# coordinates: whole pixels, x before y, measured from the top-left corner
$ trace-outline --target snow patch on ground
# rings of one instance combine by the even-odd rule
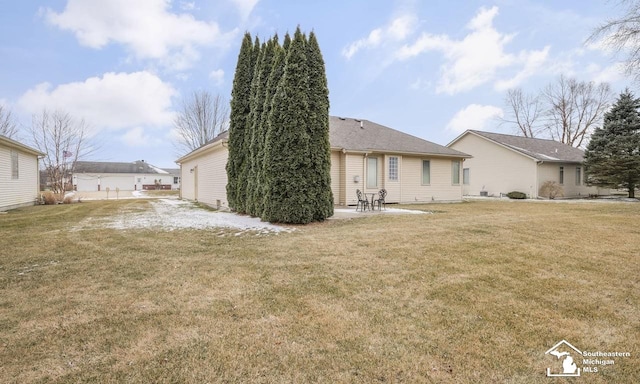
[[[89,220],[81,222],[75,229],[92,228],[98,227],[122,230],[135,229],[152,229],[168,231],[183,229],[194,229],[203,230],[215,228],[230,229],[243,232],[247,231],[262,234],[285,232],[293,231],[293,229],[264,222],[257,218],[226,212],[211,211],[200,208],[191,202],[183,200],[171,199],[160,199],[150,202],[151,209],[136,211],[127,211],[119,213],[102,220]]]

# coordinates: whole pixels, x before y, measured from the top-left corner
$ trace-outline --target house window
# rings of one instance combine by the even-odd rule
[[[470,183],[470,178],[469,180],[470,175],[470,171],[469,168],[464,168],[463,171],[463,184],[465,185],[469,185]]]
[[[393,181],[397,181],[398,179],[398,157],[389,157],[389,180]]]
[[[18,179],[19,177],[18,156],[18,152],[12,151],[11,152],[11,178],[14,179]]]
[[[180,177],[175,176],[173,180],[173,184],[179,184],[180,180]]]
[[[423,160],[422,165],[422,184],[425,185],[430,185],[430,161],[428,160]]]
[[[367,160],[367,188],[377,188],[377,178],[378,174],[377,167],[377,161],[378,159],[374,157],[368,157]]]
[[[576,167],[576,171],[575,178],[576,185],[582,185],[581,168],[582,167]]]
[[[459,185],[460,183],[460,161],[452,161],[452,184],[455,185]]]
[[[559,184],[564,184],[564,167],[562,166],[560,166],[559,171]]]

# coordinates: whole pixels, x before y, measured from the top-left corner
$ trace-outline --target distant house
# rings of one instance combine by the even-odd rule
[[[33,205],[39,194],[39,157],[44,156],[41,152],[16,141],[0,135],[0,211],[16,208],[22,206]]]
[[[540,188],[546,181],[552,181],[561,186],[565,197],[586,196],[592,194],[608,194],[608,191],[585,185],[585,172],[583,164],[584,151],[553,140],[532,138],[472,130],[468,130],[449,143],[447,147],[471,154],[473,157],[465,161],[463,169],[463,195],[481,195],[498,196],[514,191],[523,192],[531,198],[537,198],[540,194]]]
[[[369,193],[376,193],[383,188],[388,191],[387,203],[408,203],[442,201],[460,201],[462,197],[462,161],[470,156],[465,153],[421,139],[367,120],[348,118],[330,117],[331,170],[332,188],[335,205],[355,205],[357,201],[356,189]],[[226,172],[228,133],[224,132],[208,144],[176,160],[180,166],[182,183],[181,196],[186,199],[195,200],[220,208],[228,208],[226,193],[227,176]]]
[[[181,177],[180,176],[180,169],[178,168],[163,168],[161,169],[167,172],[173,177],[173,181],[171,187],[172,190],[179,190],[180,188]]]
[[[132,162],[102,162],[80,161],[76,162],[72,179],[74,190],[81,191],[99,191],[109,189],[114,191],[117,189],[124,191],[161,189],[170,190],[179,188],[179,177],[166,170],[159,168],[147,163],[143,160]]]

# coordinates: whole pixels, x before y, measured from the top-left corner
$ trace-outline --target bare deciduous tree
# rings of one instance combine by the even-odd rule
[[[214,96],[207,91],[194,91],[187,100],[183,100],[181,109],[174,121],[174,126],[179,138],[175,145],[180,155],[185,154],[198,148],[215,138],[218,134],[227,130],[229,121],[229,103],[219,94]]]
[[[0,105],[0,135],[10,138],[12,138],[16,136],[18,132],[18,126],[13,118],[11,110],[1,104]]]
[[[500,119],[502,124],[511,124],[515,125],[521,134],[525,137],[535,138],[542,128],[540,120],[543,114],[543,106],[539,96],[524,93],[521,88],[517,88],[508,90],[505,100],[508,110],[508,116]]]
[[[611,89],[608,83],[580,82],[574,79],[561,76],[556,82],[548,85],[542,93],[546,107],[546,119],[548,132],[552,139],[575,147],[579,147],[586,143],[592,130],[601,123],[612,97]]]
[[[30,130],[34,146],[45,155],[42,161],[42,165],[47,174],[48,183],[52,191],[57,194],[63,193],[69,181],[68,177],[72,174],[77,160],[95,150],[88,142],[88,125],[82,120],[76,120],[68,113],[61,111],[50,112],[44,109],[41,114],[33,116]]]
[[[624,55],[624,60],[626,72],[637,80],[640,80],[640,1],[636,0],[621,0],[618,5],[626,5],[626,9],[624,14],[618,18],[608,20],[603,24],[596,28],[589,38],[587,39],[587,43],[596,43],[600,42],[618,53]]]

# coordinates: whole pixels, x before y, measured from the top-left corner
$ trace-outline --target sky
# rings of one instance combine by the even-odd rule
[[[328,0],[324,1],[260,0],[74,0],[22,1],[3,0],[0,16],[0,103],[11,110],[22,128],[18,140],[30,144],[27,132],[34,114],[58,109],[86,122],[97,151],[84,160],[126,162],[143,160],[162,168],[177,168],[173,122],[184,98],[201,89],[229,100],[240,45],[245,31],[264,40],[276,33],[281,37],[299,26],[303,32],[315,31],[324,57],[329,90],[331,115],[369,120],[445,146],[467,128],[516,134],[515,127],[499,123],[501,116],[507,117],[505,96],[508,89],[518,87],[535,94],[562,75],[582,81],[608,82],[616,95],[628,87],[634,91],[633,80],[623,74],[618,58],[600,43],[584,43],[596,26],[625,12],[616,1],[596,0],[567,1],[509,0],[484,1],[416,0]]]

